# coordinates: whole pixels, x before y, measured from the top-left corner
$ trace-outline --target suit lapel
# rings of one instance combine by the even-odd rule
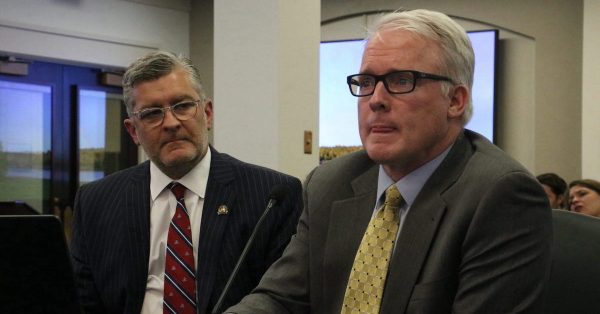
[[[123,256],[130,257],[124,260],[129,263],[128,272],[130,277],[127,281],[128,289],[131,296],[133,312],[137,312],[141,311],[142,304],[144,297],[148,272],[148,268],[150,237],[149,238],[150,229],[149,225],[150,219],[150,185],[149,162],[145,162],[135,169],[124,187],[125,206],[123,214],[127,222],[128,229],[127,238],[125,242],[126,248]]]
[[[441,200],[438,195],[429,195],[426,197],[417,197],[422,200],[419,202],[415,201],[407,216],[393,254],[386,283],[385,292],[390,292],[390,297],[383,296],[381,309],[381,313],[403,313],[406,307],[413,288],[417,280],[424,261],[428,253],[428,249],[435,234],[445,210],[445,205]],[[422,191],[419,195],[424,195]]]
[[[352,181],[353,195],[348,198],[333,202],[328,227],[324,257],[325,270],[323,276],[323,280],[327,287],[324,291],[324,299],[333,302],[326,307],[333,310],[341,308],[348,279],[358,248],[372,215],[376,197],[378,166],[374,165],[365,172]]]
[[[201,300],[211,295],[218,271],[218,265],[222,255],[221,250],[223,246],[224,234],[228,221],[230,215],[219,215],[217,211],[221,205],[225,205],[231,210],[235,210],[235,205],[234,180],[235,176],[231,165],[223,157],[223,156],[211,147],[211,162],[209,175],[203,208],[202,218],[198,249],[198,256],[197,271],[198,285],[197,294],[199,302],[199,313],[205,313],[209,300]]]
[[[413,289],[429,252],[429,249],[446,210],[446,205],[442,197],[443,192],[449,188],[457,179],[462,172],[470,155],[469,144],[461,133],[448,155],[427,181],[410,209],[402,228],[391,262],[385,291],[389,291],[388,298],[385,294],[382,302],[381,313],[401,313],[405,311]]]

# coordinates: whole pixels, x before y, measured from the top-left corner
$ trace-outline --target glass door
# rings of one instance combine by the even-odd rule
[[[123,99],[122,95],[87,87],[79,87],[78,92],[78,181],[79,185],[94,181],[135,163],[135,161],[130,158],[136,154],[130,150],[135,147],[128,138],[122,122],[126,114],[125,109],[122,103]]]
[[[0,188],[2,201],[14,200],[26,203],[39,213],[46,212],[49,204],[51,176],[51,140],[52,88],[48,85],[10,82],[0,80]]]
[[[95,68],[34,61],[29,64],[29,72],[25,75],[9,75],[0,73],[0,192],[0,203],[16,202],[25,203],[38,213],[57,215],[67,223],[77,188],[82,184],[98,179],[115,171],[134,165],[137,161],[137,148],[129,138],[123,125],[125,113],[122,103],[121,87],[101,85],[102,70]]]

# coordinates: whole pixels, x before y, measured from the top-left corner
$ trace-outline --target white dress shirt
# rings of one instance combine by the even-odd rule
[[[163,173],[155,164],[150,162],[150,191],[151,197],[150,220],[150,250],[146,291],[141,314],[162,313],[163,305],[164,274],[166,246],[169,227],[171,219],[174,214],[177,202],[173,194],[167,187],[173,180]],[[210,167],[211,155],[210,148],[203,159],[186,175],[177,181],[187,188],[184,201],[189,214],[192,232],[193,252],[195,264],[197,265],[199,236],[202,212]]]

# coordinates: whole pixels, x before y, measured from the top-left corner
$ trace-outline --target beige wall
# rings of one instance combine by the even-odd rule
[[[598,57],[600,54],[600,36],[598,36],[598,30],[600,30],[600,1],[596,0],[586,0],[584,8],[584,27],[583,60],[582,107],[582,163],[582,177],[600,180],[600,74],[600,60]]]
[[[368,1],[352,0],[322,0],[322,22],[367,11],[423,8],[441,11],[471,26],[479,24],[501,28],[501,51],[505,53],[502,60],[500,81],[498,90],[499,98],[498,113],[499,117],[498,142],[501,147],[520,161],[535,174],[552,170],[569,180],[581,177],[581,93],[582,35],[583,1],[549,1],[539,0],[517,1],[497,1],[487,0],[475,1],[457,0],[453,1],[435,0],[422,1],[412,0],[401,1],[377,0]]]
[[[191,1],[190,20],[190,35],[189,39],[190,45],[190,58],[201,74],[201,78],[204,89],[208,97],[212,99],[214,94],[214,51],[213,47],[214,43],[214,6],[213,1],[202,0],[202,1]],[[213,128],[209,133],[209,141],[214,145],[214,139]]]
[[[184,0],[102,0],[55,1],[37,0],[0,0],[0,54],[29,57],[33,59],[45,59],[70,63],[80,63],[119,68],[125,67],[140,55],[159,48],[185,54],[189,54],[189,7]]]
[[[318,65],[320,2],[316,0],[293,1],[261,0],[260,10],[256,6],[256,2],[244,0],[220,0],[214,2],[214,73],[213,77],[215,122],[214,143],[217,149],[248,162],[280,170],[302,179],[318,164],[318,144],[313,141],[311,154],[304,154],[304,130],[311,131],[314,139],[318,139]]]

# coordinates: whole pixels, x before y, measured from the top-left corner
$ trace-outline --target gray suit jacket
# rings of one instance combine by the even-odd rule
[[[466,130],[457,140],[448,155],[428,180],[414,202],[407,216],[392,257],[380,313],[535,313],[541,310],[544,286],[548,278],[552,237],[551,210],[541,186],[524,168],[480,135]],[[228,311],[232,313],[339,313],[352,263],[375,204],[378,168],[362,151],[324,164],[313,171],[305,183],[304,201],[305,207],[299,223],[297,232],[281,257],[267,272],[254,292]]]
[[[196,275],[198,279],[197,295],[198,301],[198,314],[210,313],[225,285],[256,223],[264,211],[272,188],[280,184],[287,186],[289,193],[280,205],[275,206],[266,217],[245,260],[224,302],[225,307],[235,304],[255,287],[266,270],[280,256],[294,232],[301,210],[301,185],[298,179],[269,169],[245,163],[216,151],[211,147],[212,158],[203,209]],[[81,302],[86,313],[140,313],[144,297],[148,272],[150,241],[150,182],[149,161],[81,187],[76,196],[71,254]],[[218,215],[217,208],[221,205],[227,205],[230,210],[228,215]]]

